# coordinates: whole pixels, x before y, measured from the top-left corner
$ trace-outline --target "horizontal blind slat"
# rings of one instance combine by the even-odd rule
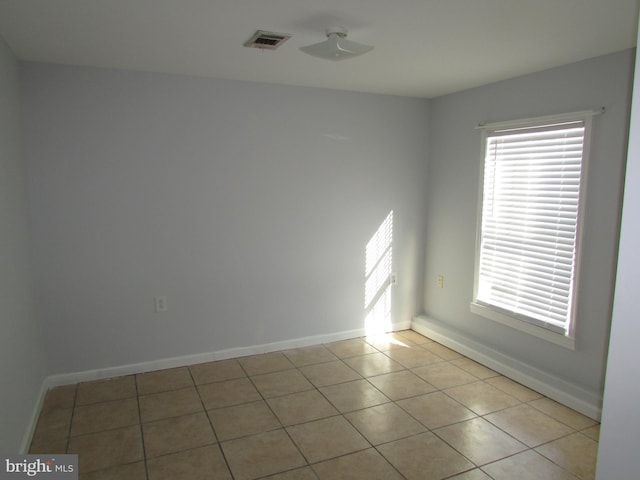
[[[569,320],[570,298],[572,287],[585,127],[581,120],[558,125],[506,129],[488,134],[485,152],[485,178],[483,188],[482,226],[480,246],[478,299],[521,315],[559,326],[566,326]]]

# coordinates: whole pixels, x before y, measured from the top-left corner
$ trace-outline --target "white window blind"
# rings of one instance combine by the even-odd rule
[[[576,273],[576,255],[579,226],[581,186],[585,148],[586,119],[514,128],[503,128],[486,131],[482,209],[475,301],[522,320],[562,333],[567,334],[571,324]]]

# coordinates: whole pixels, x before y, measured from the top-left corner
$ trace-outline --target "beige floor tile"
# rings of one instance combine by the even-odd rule
[[[248,375],[256,375],[294,368],[294,366],[282,352],[274,352],[244,357],[238,359],[238,360]]]
[[[212,479],[261,480],[375,479],[520,480],[593,480],[600,427],[597,422],[551,400],[526,387],[411,330],[401,332],[145,373],[58,387],[47,392],[30,447],[30,453],[80,453],[81,480],[208,480]]]
[[[144,462],[137,462],[123,465],[120,465],[102,470],[86,473],[81,476],[82,480],[147,480],[146,468]]]
[[[269,398],[314,389],[314,387],[297,368],[250,377],[252,381],[264,398]]]
[[[69,440],[68,454],[79,454],[79,471],[81,475],[87,472],[99,470],[118,465],[136,462],[143,460],[143,447],[140,426],[128,427],[74,437]]]
[[[387,333],[385,334],[373,335],[365,337],[364,340],[369,344],[378,350],[384,352],[396,349],[401,349],[410,347],[414,345],[414,343],[406,337],[395,333]]]
[[[479,469],[475,469],[455,476],[450,478],[449,480],[493,480],[489,476]]]
[[[557,421],[528,405],[523,404],[490,414],[483,417],[530,447],[534,447],[550,441],[567,435],[573,432],[571,428]]]
[[[378,449],[387,460],[403,475],[409,480],[414,480],[430,479],[434,480],[446,478],[455,474],[471,469],[474,465],[432,433],[428,432],[419,435],[399,440],[379,446]]]
[[[74,407],[77,388],[77,384],[70,385],[60,386],[49,389],[46,394],[43,403],[41,411],[46,412],[57,409],[69,409]]]
[[[334,361],[320,364],[305,366],[300,369],[304,376],[317,387],[321,387],[361,379],[362,377],[354,370],[341,361]]]
[[[110,379],[79,383],[77,388],[76,405],[85,405],[93,403],[97,403],[126,398],[135,397],[137,394],[135,382],[135,378],[133,375],[118,377]]]
[[[277,430],[223,442],[221,445],[232,472],[235,480],[247,480],[254,479],[277,473],[288,471],[306,465],[305,460],[284,430]]]
[[[435,391],[436,388],[408,370],[401,371],[368,378],[368,381],[385,394],[386,396],[394,401]]]
[[[207,417],[203,411],[199,413],[170,418],[143,424],[143,436],[146,455],[150,458],[215,443],[216,438]]]
[[[192,413],[203,411],[202,403],[194,386],[182,389],[158,393],[139,397],[140,414],[142,422],[148,422],[165,418],[180,416]]]
[[[360,433],[342,417],[331,417],[286,428],[289,434],[309,463],[314,463],[368,448],[370,445]]]
[[[434,433],[478,466],[504,458],[527,449],[527,446],[516,440],[482,418],[476,418],[435,430]]]
[[[303,467],[305,468],[300,468],[268,477],[268,480],[318,480],[318,478],[314,472],[310,467]]]
[[[171,390],[175,390],[188,387],[193,386],[193,381],[187,367],[181,367],[144,373],[136,375],[137,386],[139,395],[146,395]]]
[[[325,397],[316,390],[313,390],[270,399],[266,401],[284,426],[289,426],[332,416],[337,415],[338,411],[327,401]]]
[[[260,400],[255,402],[232,406],[208,411],[210,417],[216,433],[220,441],[232,439],[281,428],[281,424],[264,401]]]
[[[443,362],[419,367],[412,369],[414,373],[429,383],[440,389],[444,389],[460,385],[479,381],[476,377],[454,365],[447,362]]]
[[[241,378],[232,380],[201,385],[198,386],[198,391],[206,409],[218,408],[260,400],[261,396],[248,378]]]
[[[599,441],[600,431],[600,425],[595,425],[582,430],[581,429],[581,433],[585,435],[595,441]]]
[[[409,348],[404,348],[394,349],[384,353],[402,365],[407,368],[413,368],[445,361],[433,353],[417,346]]]
[[[523,385],[503,376],[498,376],[485,380],[486,382],[512,396],[523,402],[528,402],[542,397],[542,395],[535,391],[528,388]]]
[[[462,385],[445,390],[444,392],[477,414],[482,415],[516,405],[521,403],[517,399],[482,381],[478,382]]]
[[[66,440],[68,436],[72,417],[72,409],[56,409],[43,412],[40,416],[37,423],[32,440],[32,444],[49,444],[56,441],[62,440]]]
[[[288,359],[296,366],[298,367],[337,360],[337,358],[329,349],[322,345],[313,345],[315,346],[304,347],[287,350],[283,352]]]
[[[74,436],[133,425],[140,423],[137,399],[133,398],[124,399],[75,407],[73,415],[73,419],[71,427],[71,435]]]
[[[412,330],[403,330],[396,333],[400,336],[407,339],[417,345],[428,343],[432,343],[434,341]]]
[[[406,437],[425,432],[426,428],[400,408],[391,402],[383,405],[372,407],[346,414],[345,417],[368,441],[374,445],[385,443]]]
[[[548,398],[542,398],[529,402],[529,405],[539,410],[557,420],[577,430],[579,430],[596,425],[598,422],[574,410],[560,404]]]
[[[32,443],[29,449],[29,454],[64,454],[67,452],[67,448],[68,438],[65,437],[64,439],[52,440],[39,443],[32,442]]]
[[[455,351],[436,342],[433,342],[422,345],[422,347],[442,358],[447,361],[452,360],[463,357],[464,356]]]
[[[492,479],[497,480],[576,480],[576,478],[552,462],[532,450],[528,450],[513,456],[482,467],[483,470],[490,475]]]
[[[597,442],[579,433],[575,433],[536,448],[536,451],[575,475],[582,480],[593,480],[595,477],[595,471],[598,446]]]
[[[470,373],[476,377],[483,380],[494,377],[500,376],[500,374],[468,358],[465,357],[453,360],[450,363]]]
[[[403,370],[403,366],[382,353],[379,352],[345,359],[344,362],[364,377],[368,377],[396,371]]]
[[[379,351],[359,337],[355,339],[351,339],[330,343],[325,345],[331,352],[339,358],[345,358],[367,354]]]
[[[180,480],[184,479],[193,480],[233,480],[218,444],[204,447],[155,458],[148,460],[147,466],[148,470],[149,480]]]
[[[358,452],[316,464],[313,468],[317,474],[320,480],[333,480],[337,479],[346,480],[401,480],[404,478],[374,449],[370,449]]]
[[[431,393],[399,401],[396,404],[402,408],[428,428],[433,429],[470,419],[476,417],[474,413],[448,396],[440,392]]]
[[[342,413],[360,409],[389,402],[388,398],[366,380],[361,379],[356,381],[343,383],[320,388],[320,392]]]
[[[245,377],[247,375],[236,359],[230,359],[193,365],[189,367],[190,370],[196,385],[197,385],[234,379]]]

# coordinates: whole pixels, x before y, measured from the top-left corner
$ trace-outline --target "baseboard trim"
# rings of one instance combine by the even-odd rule
[[[137,363],[84,371],[52,375],[46,378],[44,393],[49,388],[81,382],[111,378],[119,376],[142,373],[156,370],[181,367],[195,364],[253,355],[338,341],[365,336],[366,332],[364,328],[326,334],[322,334],[263,344],[219,350],[217,351],[155,360]],[[392,331],[396,331],[411,328],[411,320],[392,324]]]
[[[163,369],[182,367],[202,363],[284,350],[362,337],[368,333],[362,328],[332,333],[316,335],[263,344],[226,349],[211,352],[167,358],[131,364],[67,373],[50,375],[43,380],[38,399],[35,404],[31,420],[22,442],[22,450],[25,454],[29,449],[46,393],[50,388],[82,382],[105,379]],[[411,329],[412,320],[401,322],[391,324],[391,331]]]
[[[44,401],[46,393],[49,387],[47,382],[47,378],[45,378],[42,383],[31,414],[27,429],[20,445],[20,454],[27,454],[37,425],[38,420]]]
[[[415,316],[410,327],[416,331],[520,383],[595,420],[600,421],[602,410],[602,396],[592,393],[551,374],[535,368],[520,361],[465,337],[457,332],[453,331],[444,323],[426,316]]]

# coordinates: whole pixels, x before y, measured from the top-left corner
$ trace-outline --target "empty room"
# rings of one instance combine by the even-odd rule
[[[0,19],[0,478],[61,478],[89,480],[229,479],[628,480],[640,478],[637,363],[638,260],[640,187],[640,103],[634,95],[638,17],[637,0],[423,0],[376,1],[70,0],[1,0]]]

